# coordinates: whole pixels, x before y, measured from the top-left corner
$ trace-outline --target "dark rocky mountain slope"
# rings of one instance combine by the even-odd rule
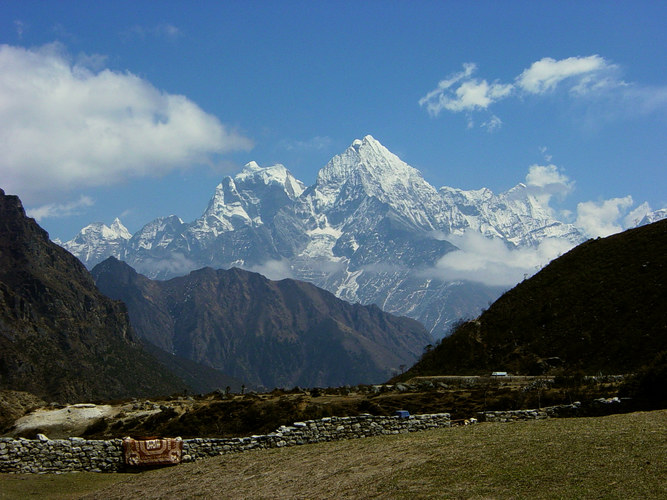
[[[667,350],[667,219],[601,239],[589,240],[554,261],[534,276],[507,292],[476,320],[461,324],[450,337],[446,338],[403,376],[407,378],[418,375],[487,373],[492,370],[509,371],[516,374],[536,374],[551,371],[616,374],[632,372],[649,363],[659,355]]]
[[[47,233],[32,219],[27,217],[18,197],[7,195],[0,189],[0,389],[28,391],[45,399],[55,401],[70,401],[165,394],[183,390],[185,385],[169,373],[142,349],[131,328],[125,307],[120,303],[107,298],[98,291],[90,274],[76,257],[50,241]]]
[[[201,269],[184,276],[165,281],[151,280],[137,273],[125,263],[111,257],[95,267],[92,272],[98,287],[107,295],[125,302],[134,328],[140,336],[166,351],[212,367],[260,387],[327,386],[379,382],[385,380],[402,365],[411,365],[432,339],[423,326],[414,320],[385,313],[375,306],[352,305],[313,285],[289,279],[273,282],[259,274],[237,269],[225,270]]]

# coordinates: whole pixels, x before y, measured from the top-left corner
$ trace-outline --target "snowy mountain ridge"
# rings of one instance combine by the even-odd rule
[[[574,226],[554,219],[523,183],[497,195],[485,188],[467,191],[448,187],[434,188],[420,174],[368,134],[334,157],[319,171],[315,184],[308,188],[282,165],[263,167],[252,161],[239,174],[222,179],[202,216],[187,224],[175,216],[156,219],[131,236],[118,220],[110,228],[96,223],[86,227],[71,241],[61,244],[91,268],[110,255],[125,261],[147,277],[165,279],[206,266],[217,268],[243,267],[276,278],[290,277],[313,283],[348,301],[377,304],[386,311],[420,320],[435,337],[442,337],[457,318],[475,316],[506,288],[450,278],[441,272],[445,256],[460,249],[447,240],[473,232],[502,243],[503,248],[534,248],[551,239],[566,241],[571,247],[586,239]]]
[[[88,262],[105,260],[107,254],[112,255],[115,253],[122,254],[127,243],[133,236],[121,222],[117,217],[110,226],[104,224],[99,222],[93,223],[83,228],[75,238],[61,245],[80,259],[84,263]]]
[[[649,213],[644,216],[637,224],[637,226],[641,226],[653,223],[667,218],[667,208],[663,208]]]

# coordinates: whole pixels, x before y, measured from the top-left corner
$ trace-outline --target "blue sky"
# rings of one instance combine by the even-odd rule
[[[627,226],[630,214],[667,206],[667,2],[551,2],[357,1],[95,2],[6,0],[0,3],[0,187],[18,196],[53,238],[70,239],[87,223],[120,218],[132,233],[157,216],[175,214],[189,222],[202,213],[218,182],[253,159],[263,166],[281,162],[306,184],[313,184],[317,171],[355,139],[370,134],[415,168],[433,185],[502,191],[528,179],[555,194],[548,200],[557,216],[586,226],[592,236]]]

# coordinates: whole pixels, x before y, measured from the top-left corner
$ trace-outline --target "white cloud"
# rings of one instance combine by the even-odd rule
[[[621,198],[615,198],[599,202],[591,201],[578,203],[577,208],[577,217],[575,225],[584,230],[589,237],[604,237],[619,232],[624,229],[619,221],[633,204],[632,196],[628,196]]]
[[[552,155],[548,153],[548,148],[545,146],[540,146],[539,149],[544,158],[547,162],[551,162],[553,157],[552,156]]]
[[[652,212],[652,210],[648,202],[645,202],[640,205],[631,211],[624,217],[623,222],[624,228],[631,228],[637,226],[642,219],[648,214]]]
[[[441,81],[435,89],[429,92],[419,100],[419,105],[426,108],[427,112],[433,116],[438,116],[443,110],[468,113],[486,111],[495,103],[513,96],[518,97],[533,95],[545,95],[563,87],[571,97],[579,99],[585,98],[599,100],[632,113],[649,113],[664,109],[667,104],[667,87],[649,87],[625,82],[619,78],[620,67],[598,55],[565,58],[560,60],[546,57],[534,62],[515,77],[512,83],[503,83],[496,80],[492,83],[485,79],[473,78],[478,67],[473,63],[465,63],[463,71],[456,73]],[[501,123],[497,116],[493,115],[491,119],[480,124],[490,131],[497,129],[496,125]],[[467,117],[468,129],[473,118]]]
[[[81,195],[78,200],[62,203],[52,203],[28,209],[27,214],[39,221],[48,218],[66,217],[80,213],[82,208],[86,208],[94,205],[93,199],[85,195]]]
[[[550,238],[544,240],[534,247],[513,247],[499,238],[487,238],[481,232],[470,230],[459,236],[433,231],[432,237],[439,240],[447,240],[459,249],[443,256],[434,267],[419,273],[421,277],[445,280],[462,280],[479,282],[494,286],[512,286],[523,279],[532,275],[555,258],[569,251],[575,245],[566,239]],[[589,237],[604,237],[635,226],[651,209],[647,202],[631,210],[634,201],[631,196],[597,202],[593,201],[578,203],[575,226]],[[575,183],[560,168],[553,164],[541,165],[530,165],[525,181],[527,191],[557,219],[574,220],[574,215],[568,211],[559,211],[560,218],[549,205],[553,197],[563,199],[573,191]],[[542,154],[546,153],[546,148],[541,148]]]
[[[96,72],[103,71],[107,63],[108,57],[104,55],[98,54],[91,54],[79,53],[76,58],[75,66],[85,68],[91,71]]]
[[[556,165],[551,164],[543,166],[535,164],[530,166],[528,174],[526,176],[526,184],[528,192],[534,196],[543,207],[548,208],[551,199],[554,195],[562,198],[569,194],[574,188],[574,181],[572,181],[564,174],[560,170]]]
[[[569,177],[561,173],[558,167],[552,164],[544,166],[534,164],[529,167],[529,171],[526,177],[526,183],[533,186],[546,187],[554,185],[560,186],[558,189],[568,191],[571,189]]]
[[[502,120],[498,117],[496,115],[492,115],[486,122],[482,123],[482,127],[486,128],[488,132],[493,132],[501,128],[502,126]]]
[[[495,83],[490,84],[485,80],[471,80],[463,83],[455,90],[455,99],[442,95],[440,101],[444,108],[453,111],[458,111],[480,109],[486,109],[489,105],[497,100],[507,96],[511,92],[512,85],[503,85]]]
[[[437,88],[431,91],[418,102],[420,106],[426,105],[428,113],[437,116],[441,110],[438,107],[439,97],[452,86],[461,80],[469,78],[476,70],[476,65],[473,63],[463,63],[464,70],[449,76],[449,77],[439,82]]]
[[[185,275],[192,271],[202,267],[186,256],[180,253],[172,253],[158,259],[146,258],[137,266],[136,271],[146,275],[155,274],[178,275]]]
[[[79,63],[72,63],[61,44],[51,44],[34,50],[0,44],[0,144],[2,148],[2,180],[4,188],[20,195],[26,204],[60,201],[65,193],[78,188],[116,184],[130,178],[164,175],[172,170],[209,162],[217,155],[234,150],[247,150],[253,146],[249,139],[221,124],[215,116],[206,113],[184,96],[162,92],[146,81],[128,72],[122,73],[107,69],[97,72],[90,69],[91,60],[99,65],[101,57],[79,57]]]
[[[420,106],[424,106],[431,115],[436,116],[444,109],[455,112],[485,109],[492,103],[509,95],[514,87],[510,84],[489,83],[485,80],[470,78],[476,69],[476,65],[472,63],[465,63],[463,71],[455,74],[446,79],[439,82],[438,87],[419,100]],[[456,87],[459,82],[463,82]]]
[[[514,249],[509,247],[500,239],[487,238],[475,231],[469,231],[458,237],[447,236],[448,240],[460,249],[445,255],[437,262],[435,267],[424,273],[424,276],[446,280],[464,280],[478,282],[493,286],[512,286],[526,277],[531,276],[550,261],[572,248],[573,244],[565,240],[547,239],[543,241],[536,247]]]
[[[273,281],[289,278],[293,278],[292,270],[289,261],[285,260],[271,260],[260,264],[246,268],[247,270],[258,273]]]
[[[601,72],[616,68],[603,58],[598,55],[593,55],[586,57],[573,57],[557,60],[547,57],[535,62],[518,76],[516,80],[517,86],[526,92],[535,94],[544,93],[555,89],[557,85],[567,79],[579,77],[573,88],[580,94],[604,82],[608,82],[607,78],[600,76]]]

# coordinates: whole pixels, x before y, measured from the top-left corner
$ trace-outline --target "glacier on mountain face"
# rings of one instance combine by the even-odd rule
[[[100,224],[87,226],[73,240],[62,244],[90,268],[110,255],[127,262],[139,272],[153,278],[164,279],[206,266],[217,268],[241,267],[308,281],[350,302],[375,303],[387,312],[419,319],[437,339],[445,335],[457,319],[475,316],[511,284],[490,285],[459,277],[447,278],[446,256],[459,249],[452,243],[470,231],[502,244],[509,252],[518,249],[537,249],[547,241],[557,240],[573,246],[586,239],[574,226],[555,220],[522,183],[499,195],[486,188],[468,191],[447,187],[435,188],[425,181],[421,173],[401,160],[371,136],[358,139],[321,169],[314,185],[307,187],[281,165],[262,167],[250,161],[239,174],[222,179],[202,216],[188,224],[175,216],[156,219],[131,236],[119,224],[106,232]]]

